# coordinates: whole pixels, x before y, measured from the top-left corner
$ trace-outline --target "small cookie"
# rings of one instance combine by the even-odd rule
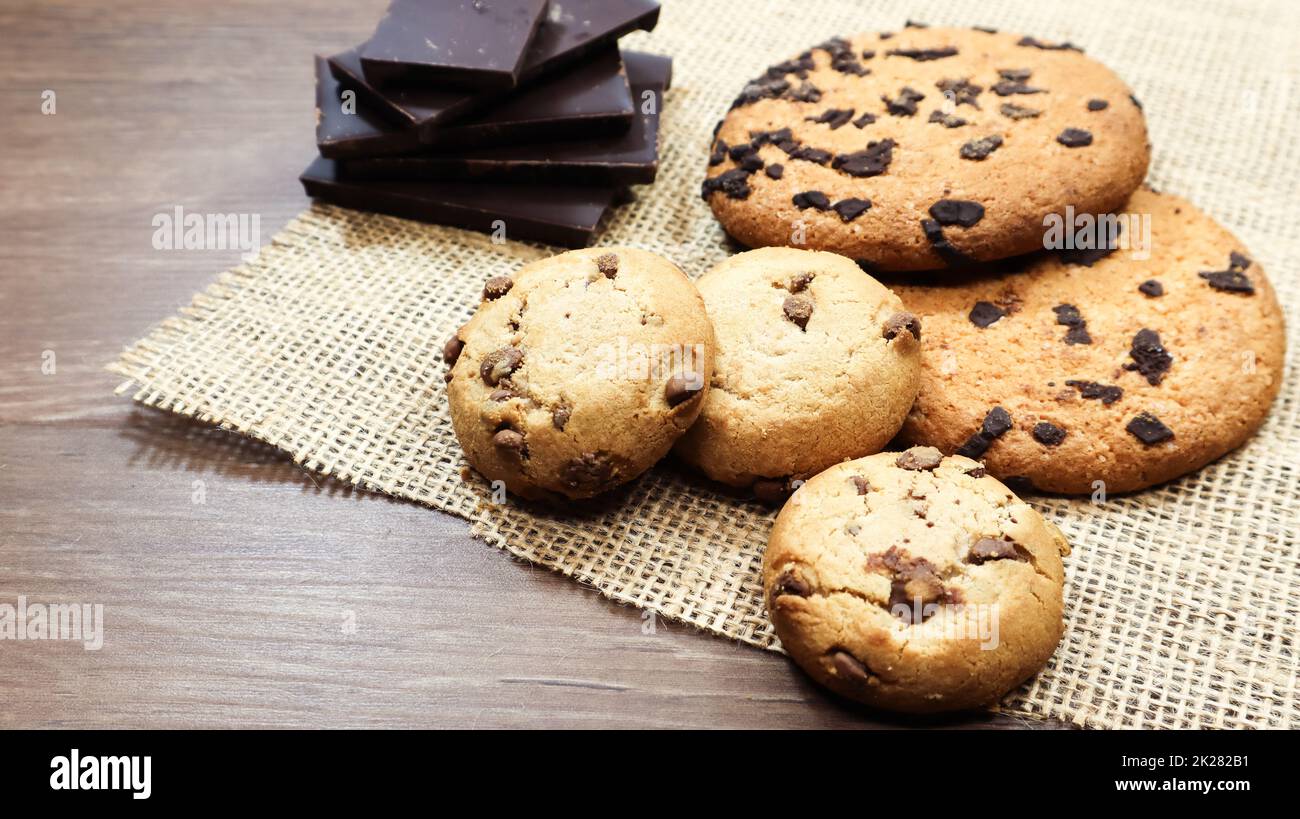
[[[883,270],[935,269],[1004,258],[1042,248],[1043,216],[1067,211],[1107,212],[1121,206],[1145,176],[1150,154],[1144,117],[1126,85],[1113,72],[1067,44],[1055,46],[1015,34],[948,28],[909,28],[898,33],[835,38],[772,68],[743,89],[716,134],[702,193],[729,234],[748,247],[795,245],[836,252]]]
[[[699,293],[679,268],[660,256],[635,248],[615,247],[572,251],[527,265],[513,276],[488,279],[477,314],[444,346],[444,360],[450,364],[448,394],[454,430],[470,463],[489,480],[503,480],[508,490],[525,498],[588,498],[631,480],[661,459],[699,414],[713,370],[714,335]]]
[[[1061,558],[1069,549],[1062,533],[969,458],[942,456],[936,449],[916,447],[903,453],[889,452],[838,464],[812,478],[795,493],[776,519],[764,559],[763,578],[769,616],[786,651],[815,680],[841,695],[878,707],[909,712],[951,711],[990,704],[1040,669],[1051,656],[1063,633],[1063,568]]]
[[[894,288],[909,309],[921,317],[932,354],[925,358],[921,391],[901,435],[902,440],[984,460],[990,473],[1004,480],[1026,479],[1039,490],[1071,494],[1132,491],[1173,479],[1203,466],[1241,445],[1262,423],[1280,387],[1284,368],[1285,341],[1282,311],[1264,272],[1230,233],[1183,199],[1143,189],[1135,193],[1120,218],[1119,250],[1083,249],[1042,253],[1003,267],[1001,276],[945,277],[930,286],[910,285]],[[1150,226],[1149,253],[1141,251],[1143,225]]]
[[[710,477],[733,486],[753,486],[762,499],[783,499],[792,480],[807,477],[838,461],[877,452],[897,433],[916,395],[921,358],[921,326],[889,290],[862,272],[852,260],[834,254],[783,248],[765,248],[736,255],[719,264],[696,281],[716,331],[717,355],[712,384],[698,421],[677,444],[676,453]]]

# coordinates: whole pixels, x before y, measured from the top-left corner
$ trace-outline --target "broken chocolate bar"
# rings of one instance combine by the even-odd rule
[[[621,189],[595,186],[565,187],[515,185],[502,183],[394,181],[355,182],[338,178],[336,161],[318,157],[299,177],[308,195],[337,205],[486,232],[502,231],[505,238],[529,240],[567,247],[583,247],[587,245],[603,216],[624,195]]]

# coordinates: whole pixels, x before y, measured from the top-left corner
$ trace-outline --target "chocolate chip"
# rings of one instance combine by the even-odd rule
[[[921,221],[922,231],[935,253],[950,267],[958,267],[970,264],[972,260],[950,243],[943,231],[943,227],[936,219],[926,219]]]
[[[707,200],[713,192],[721,192],[732,199],[742,200],[748,198],[751,192],[748,182],[750,173],[744,169],[734,168],[714,177],[705,179],[702,188],[702,195]]]
[[[1086,322],[1076,306],[1068,304],[1063,304],[1052,308],[1056,316],[1057,324],[1069,327],[1064,339],[1066,344],[1092,344],[1092,339],[1086,328]]]
[[[972,545],[967,556],[967,562],[979,565],[992,560],[1003,560],[1007,559],[1028,562],[1028,557],[1020,546],[1012,540],[1004,538],[981,538]]]
[[[509,451],[517,455],[522,455],[526,449],[526,443],[524,435],[512,429],[502,429],[493,435],[493,443],[498,448]]]
[[[967,200],[959,200],[943,199],[934,203],[929,209],[930,215],[943,226],[950,226],[955,225],[968,228],[973,226],[981,220],[985,213],[985,209],[980,203]]]
[[[890,316],[884,324],[883,337],[887,340],[892,340],[901,333],[905,331],[911,334],[915,340],[919,341],[921,337],[921,324],[919,318],[910,312],[899,312]]]
[[[941,110],[934,110],[930,116],[928,122],[941,124],[948,128],[959,128],[969,123],[963,118],[953,115],[947,114]]]
[[[558,430],[564,430],[571,417],[572,409],[568,404],[561,403],[552,410],[552,422],[554,427]]]
[[[1158,280],[1150,279],[1139,285],[1138,290],[1145,295],[1153,298],[1162,296],[1164,293],[1163,285]]]
[[[992,86],[992,90],[1000,96],[1023,95],[1028,95],[1041,93],[1045,93],[1045,89],[1031,86],[1023,82],[1004,79]]]
[[[831,166],[853,177],[861,178],[872,177],[885,173],[892,160],[892,152],[897,143],[890,139],[869,142],[865,150],[848,154],[842,154],[835,157]]]
[[[873,59],[876,55],[876,51],[871,49],[866,49],[861,52],[862,59]]]
[[[978,301],[967,315],[970,322],[981,328],[987,328],[1008,314],[995,304],[985,301]]]
[[[613,279],[618,272],[619,266],[619,259],[617,255],[612,253],[601,254],[596,260],[597,270],[608,279]]]
[[[1039,422],[1034,427],[1031,434],[1036,441],[1046,446],[1056,446],[1063,442],[1066,436],[1065,430],[1048,422]]]
[[[868,112],[865,112],[852,122],[852,123],[856,128],[861,129],[870,124],[873,124],[877,119],[875,115]]]
[[[750,154],[743,158],[739,163],[739,167],[751,173],[763,169],[765,164],[761,157],[756,154]]]
[[[1012,428],[1013,420],[1009,412],[1000,406],[996,406],[988,412],[982,423],[980,433],[987,438],[994,439],[1000,437]]]
[[[792,198],[792,202],[794,206],[801,210],[812,208],[823,211],[828,210],[830,206],[829,198],[823,193],[819,191],[808,191],[795,194]]]
[[[788,90],[782,96],[787,99],[796,102],[815,103],[821,100],[822,94],[820,90],[809,82],[803,82],[799,87]]]
[[[665,399],[669,407],[675,407],[701,394],[704,386],[703,380],[697,373],[688,375],[676,375],[669,379],[665,388]]]
[[[496,276],[488,279],[484,286],[482,293],[483,300],[491,301],[499,298],[507,294],[513,288],[513,281],[510,277],[504,276]]]
[[[1038,117],[1042,112],[1039,110],[1017,105],[1012,103],[1005,103],[1000,106],[1000,112],[1005,116],[1014,120],[1019,120]]]
[[[1124,392],[1121,387],[1101,384],[1096,382],[1077,380],[1066,380],[1065,384],[1078,390],[1081,397],[1087,399],[1100,400],[1103,405],[1113,404],[1121,398]]]
[[[768,177],[775,180],[778,180],[782,178],[784,173],[784,166],[780,164],[774,164],[766,167],[765,172]]]
[[[714,151],[710,154],[708,162],[710,167],[719,165],[723,163],[727,157],[728,147],[726,143],[720,140],[716,144]]]
[[[783,303],[783,312],[786,318],[802,330],[806,330],[806,326],[813,312],[814,307],[812,301],[806,297],[791,295],[786,298]]]
[[[764,78],[747,84],[740,94],[733,102],[731,108],[733,109],[749,105],[765,99],[774,99],[784,95],[790,90],[790,84],[787,80],[781,79]]]
[[[851,483],[853,484],[858,495],[865,495],[872,491],[873,488],[867,479],[863,476],[855,475],[850,478]]]
[[[485,356],[481,363],[479,371],[483,381],[490,386],[496,386],[500,381],[513,373],[521,365],[523,358],[522,351],[514,347],[506,347],[495,351]]]
[[[776,144],[793,140],[792,130],[788,127],[777,130],[765,131],[751,131],[750,134],[753,146],[758,147],[769,144]]]
[[[1145,445],[1149,446],[1172,439],[1175,434],[1155,416],[1147,412],[1142,412],[1129,421],[1125,429]]]
[[[831,108],[814,117],[805,117],[805,120],[816,123],[829,125],[831,130],[837,129],[848,123],[854,116],[855,110],[851,108],[845,109],[841,109]]]
[[[942,452],[933,447],[916,446],[909,449],[900,455],[895,462],[896,466],[905,470],[920,471],[930,471],[939,466],[943,458]]]
[[[1075,128],[1066,128],[1055,138],[1059,143],[1071,148],[1089,146],[1092,142],[1092,134],[1086,130]]]
[[[892,545],[884,554],[872,554],[867,561],[867,570],[875,572],[885,571],[891,575],[891,592],[888,605],[891,613],[912,624],[923,622],[933,611],[926,611],[927,605],[942,602],[953,603],[961,601],[957,592],[946,589],[937,568],[929,561],[923,558],[914,558]]]
[[[973,30],[988,34],[998,34],[998,29],[990,27],[976,26],[972,26]]]
[[[927,62],[957,55],[959,50],[955,47],[950,46],[941,48],[923,49],[894,49],[886,52],[886,56],[897,56],[904,57],[921,62]]]
[[[838,676],[848,682],[858,685],[870,685],[877,684],[877,678],[865,665],[850,654],[840,649],[831,653],[832,664],[836,671]]]
[[[1230,269],[1244,270],[1250,267],[1252,262],[1249,258],[1236,251],[1230,252]]]
[[[517,393],[509,389],[498,389],[489,394],[489,400],[496,402],[506,401],[512,398],[517,397]]]
[[[1110,105],[1105,99],[1090,99],[1087,103],[1087,110],[1094,112],[1104,110]]]
[[[774,585],[772,594],[773,598],[787,595],[799,597],[808,597],[812,591],[811,587],[797,576],[792,569],[786,569],[778,577]]]
[[[607,454],[598,452],[587,452],[568,461],[561,471],[561,478],[566,487],[573,490],[598,491],[610,487],[615,481],[615,470],[613,462]]]
[[[903,87],[899,92],[896,99],[892,100],[886,96],[880,97],[886,104],[886,111],[893,116],[906,117],[914,116],[917,111],[916,103],[925,98],[923,94],[909,87]]]
[[[971,435],[955,452],[954,454],[972,459],[978,459],[982,457],[991,445],[992,441],[978,432]]]
[[[786,152],[791,158],[810,162],[820,165],[825,165],[830,162],[832,158],[832,154],[828,151],[807,146],[796,145],[791,147]]]
[[[1153,386],[1159,385],[1172,366],[1173,359],[1163,346],[1157,332],[1144,328],[1134,335],[1129,355],[1134,361],[1124,365],[1124,369],[1138,372]]]
[[[843,222],[850,222],[869,210],[872,205],[870,200],[858,198],[847,198],[835,203],[832,208],[841,218]]]
[[[985,466],[981,465],[966,471],[965,474],[973,478],[978,479],[985,477],[987,473]]]
[[[936,85],[953,104],[959,106],[964,104],[979,109],[978,95],[983,91],[983,87],[970,82],[968,78],[959,78],[957,79],[945,79],[938,81]]]
[[[728,156],[734,161],[738,161],[742,159],[746,156],[752,154],[756,151],[756,147],[752,144],[747,143],[733,146],[728,149]]]
[[[1056,255],[1063,265],[1091,267],[1098,262],[1114,253],[1117,247],[1111,246],[1108,237],[1103,240],[1102,246],[1094,248],[1075,248],[1062,250]]]
[[[960,158],[975,161],[981,161],[986,158],[1003,144],[1003,138],[999,135],[995,134],[969,141],[960,147]]]
[[[1056,51],[1068,50],[1082,53],[1082,49],[1068,42],[1053,45],[1040,41],[1033,37],[1029,36],[1024,36],[1017,43],[1019,46],[1036,48],[1041,50]]]
[[[445,343],[442,353],[443,360],[446,365],[450,366],[455,364],[464,348],[464,342],[454,335]]]
[[[1234,251],[1230,256],[1229,269],[1222,271],[1204,271],[1197,274],[1206,280],[1211,287],[1217,290],[1252,295],[1255,291],[1253,283],[1244,271],[1252,264],[1251,260],[1243,255]]]
[[[774,505],[783,503],[787,497],[792,493],[788,481],[779,479],[757,479],[752,486],[752,490],[756,498],[761,502]]]

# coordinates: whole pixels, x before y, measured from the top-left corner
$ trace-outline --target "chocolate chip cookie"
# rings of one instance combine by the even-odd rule
[[[926,327],[928,349],[919,396],[902,431],[902,439],[983,460],[990,474],[1053,492],[1076,494],[1135,491],[1193,471],[1243,444],[1262,423],[1283,378],[1285,342],[1282,312],[1265,272],[1233,235],[1183,199],[1142,189],[1135,193],[1118,220],[1118,235],[1106,228],[1091,244],[990,266],[994,275],[959,277],[945,275],[926,285],[909,284],[894,289]],[[1141,250],[1144,224],[1149,225],[1148,251]]]
[[[698,421],[677,444],[676,453],[710,477],[733,486],[751,487],[764,500],[782,500],[793,484],[837,462],[879,451],[898,431],[916,395],[921,362],[922,325],[903,309],[901,301],[847,258],[830,253],[784,248],[764,248],[730,257],[697,280],[717,337],[717,358],[711,387]]]
[[[768,613],[787,653],[818,682],[844,696],[878,707],[909,712],[951,711],[990,704],[1041,668],[1052,654],[1063,633],[1063,556],[1069,547],[1062,533],[971,460],[920,447],[902,453],[890,452],[838,464],[812,478],[793,495],[776,520],[765,554],[763,576]]]
[[[485,283],[478,312],[445,345],[442,356],[449,366],[447,387],[454,430],[470,463],[491,481],[502,480],[509,491],[526,498],[588,498],[632,480],[662,458],[699,414],[713,373],[714,334],[698,290],[674,264],[654,254],[627,246],[572,251],[527,265],[511,277],[495,276]]]
[[[937,269],[1002,258],[1042,248],[1042,217],[1073,207],[1078,211],[1105,212],[1120,207],[1145,176],[1150,154],[1143,112],[1126,85],[1112,72],[1070,44],[1050,44],[1022,35],[949,28],[908,28],[895,34],[866,34],[830,40],[771,68],[744,88],[715,133],[702,193],[725,229],[745,246],[801,246],[843,254],[881,270]]]

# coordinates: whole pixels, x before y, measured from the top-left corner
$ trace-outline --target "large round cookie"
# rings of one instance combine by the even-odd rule
[[[1229,232],[1182,199],[1143,189],[1133,195],[1124,218],[1150,219],[1150,258],[1131,251],[1042,253],[1018,262],[1024,269],[995,276],[938,279],[930,286],[899,286],[895,291],[926,326],[928,348],[920,394],[902,432],[903,439],[983,459],[990,473],[1003,479],[1024,478],[1040,490],[1077,494],[1130,491],[1161,483],[1196,469],[1242,444],[1262,422],[1281,384],[1285,344],[1282,312],[1265,273]],[[1121,234],[1121,246],[1140,231]]]
[[[792,479],[805,478],[839,461],[877,452],[897,433],[916,395],[921,362],[921,328],[915,317],[903,311],[901,300],[846,258],[834,254],[784,248],[764,248],[730,257],[696,280],[717,335],[717,356],[712,384],[698,421],[677,444],[676,453],[713,479],[736,486],[753,487],[760,498],[782,499]]]
[[[1143,114],[1128,88],[1114,73],[1068,44],[1054,45],[1016,34],[945,28],[909,28],[895,34],[867,34],[829,41],[775,67],[745,88],[718,129],[703,190],[717,218],[732,236],[748,246],[793,245],[841,253],[881,270],[932,269],[1003,258],[1042,248],[1043,217],[1071,206],[1080,211],[1107,212],[1120,206],[1145,177],[1150,153]]]
[[[1051,656],[1063,632],[1063,555],[1069,548],[1061,532],[968,458],[948,457],[931,448],[915,448],[903,453],[883,453],[836,465],[808,481],[792,497],[776,520],[764,558],[763,575],[769,615],[787,653],[816,680],[837,693],[879,707],[912,712],[956,710],[991,703],[1038,670]]]
[[[496,277],[487,281],[479,310],[444,348],[444,359],[450,363],[448,391],[454,430],[470,463],[489,480],[502,480],[508,490],[526,498],[587,498],[631,480],[659,460],[698,416],[713,369],[713,332],[697,289],[674,264],[652,253],[626,246],[568,252],[524,266],[513,278]]]

